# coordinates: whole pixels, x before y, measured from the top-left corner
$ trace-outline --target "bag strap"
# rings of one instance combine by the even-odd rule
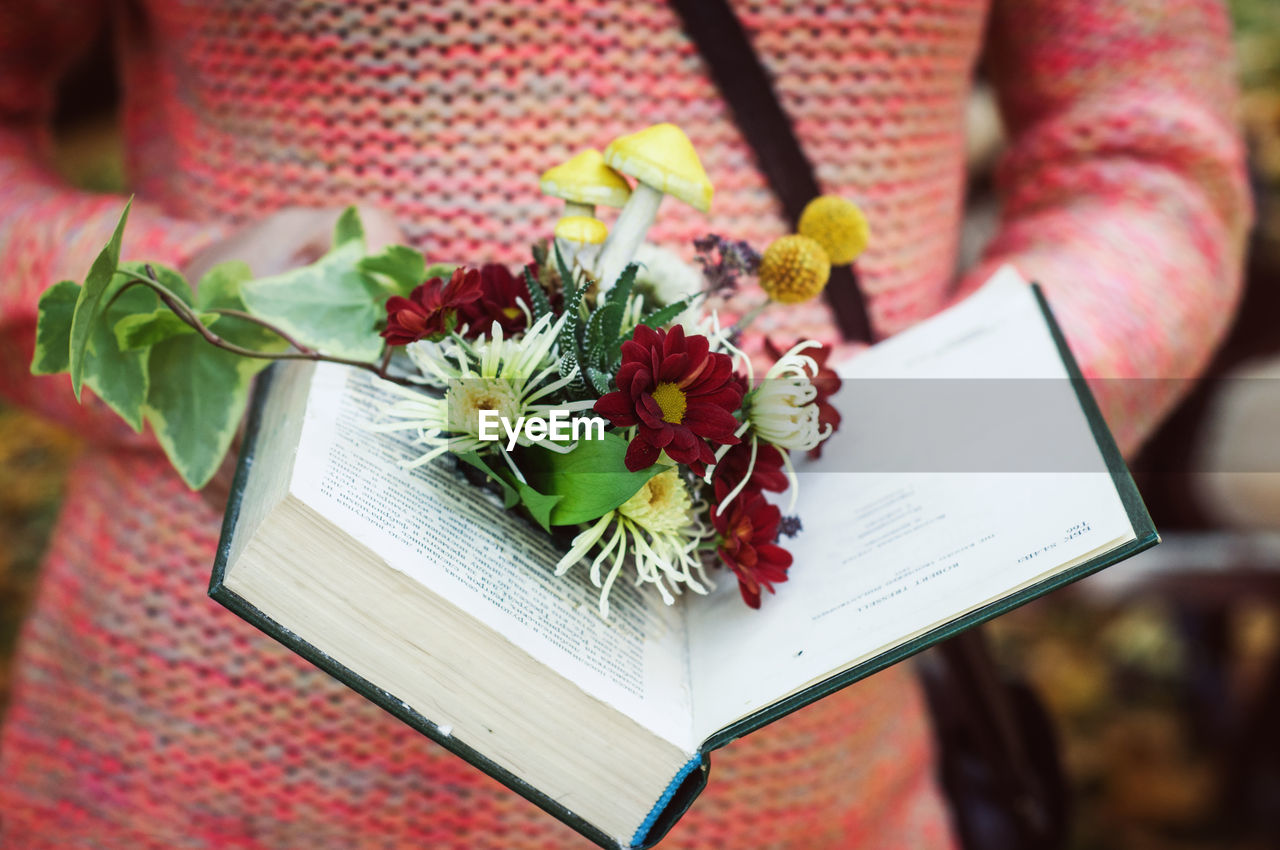
[[[738,127],[752,147],[760,167],[794,228],[806,204],[821,193],[811,164],[794,133],[791,122],[782,107],[771,82],[735,12],[725,0],[669,0],[708,66],[714,82],[730,107]],[[847,340],[870,341],[871,331],[865,301],[852,266],[834,266],[824,293],[843,335]]]
[[[737,125],[755,153],[759,165],[794,227],[806,204],[821,192],[811,163],[803,151],[769,77],[728,0],[669,0],[710,70],[713,81],[729,105]],[[1030,837],[1032,846],[1055,847],[1047,789],[1037,776],[1014,711],[1011,691],[1001,682],[980,630],[973,629],[940,644],[939,651],[957,684],[961,699],[968,706],[969,734],[976,738],[988,764],[996,771],[1022,835]],[[834,267],[825,294],[845,338],[870,342],[871,332],[864,299],[851,266]]]

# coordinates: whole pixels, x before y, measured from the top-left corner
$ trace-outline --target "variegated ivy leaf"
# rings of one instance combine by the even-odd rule
[[[82,385],[89,388],[137,432],[142,428],[144,407],[149,389],[148,350],[120,350],[113,329],[115,323],[133,314],[154,311],[160,303],[154,292],[142,287],[133,287],[99,308],[95,321],[88,324],[80,373]],[[38,310],[36,349],[31,368],[32,374],[54,374],[70,370],[72,360],[70,356],[74,316],[84,302],[82,286],[72,281],[63,281],[47,289],[39,301]]]
[[[379,253],[367,256],[361,259],[358,264],[361,271],[375,276],[375,279],[383,283],[389,294],[407,296],[429,277],[424,257],[420,252],[406,246],[398,245],[390,245]],[[445,279],[453,270],[449,269],[444,275]],[[435,264],[432,269],[445,268]]]
[[[175,468],[191,488],[199,489],[214,475],[230,445],[248,402],[252,377],[271,361],[242,356],[214,347],[198,335],[172,336],[151,348],[150,385],[145,408],[146,418]],[[245,310],[239,292],[252,275],[244,263],[224,263],[210,270],[197,286],[195,307],[199,310]],[[236,316],[220,316],[216,333],[227,342],[254,350],[268,352],[283,350],[288,345],[272,332]]]
[[[131,199],[126,205],[109,241],[95,259],[88,273],[83,287],[79,288],[69,334],[69,356],[68,369],[71,375],[74,392],[78,401],[85,378],[85,365],[90,353],[91,337],[103,311],[120,284],[115,272],[119,264],[120,248],[123,232],[131,205]]]
[[[195,328],[188,324],[166,307],[162,307],[149,313],[142,313],[125,316],[113,325],[118,348],[122,351],[130,351],[149,347],[172,337],[197,333]],[[215,323],[220,317],[215,313],[204,313],[199,316],[201,323],[208,327]]]
[[[376,323],[384,317],[384,305],[389,292],[358,267],[365,250],[360,240],[348,239],[315,263],[277,275],[247,282],[242,289],[242,297],[251,312],[284,330],[303,344],[322,351],[331,356],[365,361],[374,360],[383,352],[383,341],[374,331]]]

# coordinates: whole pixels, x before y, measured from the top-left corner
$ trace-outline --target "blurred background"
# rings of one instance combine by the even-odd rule
[[[1073,847],[1094,850],[1280,848],[1280,472],[1223,472],[1252,469],[1280,470],[1280,258],[1280,1],[1232,0],[1243,99],[1241,118],[1249,145],[1258,224],[1252,234],[1244,308],[1208,379],[1169,420],[1133,466],[1165,543],[1154,551],[996,620],[990,630],[1000,665],[1031,680],[1054,719],[1061,756],[1073,790]],[[43,547],[57,515],[63,476],[78,447],[76,439],[46,422],[0,406],[0,584],[0,712],[5,704],[13,643],[33,588]],[[89,189],[119,190],[122,174],[109,55],[105,44],[67,82],[59,118],[61,168],[69,179]],[[1002,145],[999,119],[989,94],[979,86],[969,113],[971,190],[961,265],[977,257],[998,216],[989,173]]]

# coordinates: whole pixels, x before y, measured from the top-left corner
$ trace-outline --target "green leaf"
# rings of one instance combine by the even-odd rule
[[[516,480],[516,487],[519,493],[521,501],[532,517],[545,531],[550,532],[553,522],[552,518],[557,507],[562,500],[562,496],[555,494],[544,494],[529,486]]]
[[[501,487],[504,500],[504,508],[509,510],[520,501],[519,493],[508,479],[512,477],[508,471],[506,478],[495,471],[477,452],[455,453],[458,460],[476,468]]]
[[[546,292],[529,267],[527,265],[524,270],[527,287],[530,294],[532,318],[535,322],[543,316],[553,312]]]
[[[334,248],[355,241],[363,250],[365,237],[365,232],[356,206],[348,206],[340,215],[335,225],[333,241]]]
[[[165,306],[151,312],[127,315],[114,324],[114,332],[118,348],[123,352],[145,348],[159,343],[174,336],[197,333],[197,331]],[[216,313],[202,313],[197,316],[205,326],[210,326],[221,317]]]
[[[169,338],[151,348],[150,385],[144,412],[168,458],[189,486],[196,490],[204,486],[217,470],[229,447],[248,401],[253,376],[270,364],[269,360],[240,356],[215,347],[195,334]],[[241,294],[252,273],[246,264],[231,261],[214,267],[202,278],[196,291],[196,306],[202,310],[245,310]],[[216,333],[227,342],[254,350],[267,352],[282,351],[289,346],[277,335],[253,322],[233,316],[219,315]]]
[[[390,294],[408,296],[413,289],[429,278],[424,257],[420,252],[403,245],[390,245],[380,253],[362,258],[358,264],[358,268],[365,273],[376,275],[390,283],[387,287]],[[442,267],[436,264],[432,269]]]
[[[83,383],[136,431],[140,431],[143,423],[143,409],[148,391],[148,350],[124,351],[118,346],[114,331],[114,324],[134,314],[149,314],[157,309],[160,301],[151,290],[139,286],[120,293],[90,327],[82,376]],[[47,290],[40,299],[36,351],[32,366],[34,374],[48,374],[69,370],[70,316],[82,299],[82,287],[71,281],[63,281]]]
[[[427,266],[424,272],[424,281],[434,278],[439,278],[446,282],[450,279],[453,273],[459,266],[459,264],[441,263],[434,263]]]
[[[30,372],[35,375],[58,374],[69,370],[70,330],[77,300],[80,292],[80,285],[73,281],[61,281],[45,290],[39,299],[35,349]]]
[[[375,359],[383,352],[383,341],[374,331],[376,322],[383,317],[386,294],[382,287],[359,270],[358,265],[364,250],[358,241],[347,241],[313,264],[270,277],[245,282],[239,291],[249,311],[279,327],[302,343],[335,357],[369,361]]]
[[[553,243],[556,263],[558,272],[562,280],[562,287],[566,295],[574,288],[574,276],[572,271],[564,259],[558,243]],[[585,292],[589,285],[588,281],[583,279],[581,289]]]
[[[638,323],[653,328],[658,328],[669,323],[687,309],[702,294],[700,293],[688,297],[656,310],[642,316]]]
[[[211,479],[229,448],[248,401],[252,377],[268,362],[244,357],[216,348],[196,335],[172,337],[150,349],[150,384],[145,407],[145,415],[170,461],[190,488],[199,489]]]
[[[560,378],[566,378],[576,373],[579,367],[577,356],[573,349],[567,349],[561,356],[558,368],[558,374]]]
[[[563,454],[536,446],[522,447],[519,463],[531,487],[548,496],[557,496],[561,499],[550,513],[550,525],[572,525],[596,519],[628,500],[651,478],[670,467],[658,464],[637,472],[627,471],[624,461],[628,442],[615,432],[606,432],[603,440],[581,440],[573,451]]]
[[[606,307],[602,306],[594,310],[587,319],[584,343],[584,350],[589,352],[603,341],[603,331]],[[588,355],[587,361],[592,363],[592,358]]]
[[[611,379],[610,375],[591,365],[586,368],[587,377],[597,393],[604,394],[610,391]]]
[[[149,390],[149,350],[124,351],[119,348],[114,330],[115,324],[129,315],[152,312],[161,305],[154,291],[138,285],[121,294],[110,306],[91,330],[88,350],[89,355],[84,368],[84,382],[93,392],[136,431],[142,431],[144,408]]]
[[[252,279],[252,273],[248,265],[239,261],[229,261],[217,265],[208,270],[198,283],[195,305],[203,309],[220,309],[245,310],[242,294],[243,285]]]
[[[519,481],[508,469],[496,469],[490,466],[485,459],[473,452],[457,454],[458,459],[482,471],[492,480],[499,484],[503,492],[505,508],[510,509],[518,502],[524,505],[533,519],[546,531],[550,532],[552,511],[561,500],[562,496],[544,494],[529,485]]]
[[[85,364],[90,351],[90,338],[109,297],[113,294],[118,283],[113,283],[119,260],[121,240],[131,205],[131,199],[125,207],[109,241],[95,259],[80,291],[71,324],[69,340],[69,365],[75,397],[79,400],[85,376]]]
[[[605,343],[615,350],[620,344],[619,339],[626,303],[633,290],[639,266],[633,262],[624,269],[615,286],[606,293],[604,324],[602,331]]]
[[[159,264],[130,261],[120,263],[117,269],[121,272],[126,272],[143,277],[149,277],[147,271],[148,265],[155,274],[155,280],[185,303],[194,306],[195,300],[190,285],[180,272]],[[121,284],[129,282],[125,279]]]
[[[564,291],[564,312],[568,317],[559,334],[558,343],[561,351],[576,350],[581,342],[583,320],[581,312],[581,306],[584,300],[588,286],[584,279],[583,286]]]
[[[252,278],[252,272],[246,264],[235,260],[217,265],[207,272],[198,285],[196,306],[203,310],[231,310],[245,312],[246,308],[242,298],[243,288]],[[219,316],[218,335],[229,342],[248,349],[269,353],[283,351],[291,346],[276,333],[255,323],[236,316]],[[256,372],[270,363],[266,360],[254,360]]]

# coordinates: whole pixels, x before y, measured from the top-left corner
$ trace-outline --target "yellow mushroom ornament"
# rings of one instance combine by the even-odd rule
[[[652,224],[664,195],[671,195],[704,212],[709,211],[713,195],[713,188],[691,142],[679,127],[665,122],[616,139],[607,146],[604,153],[605,162],[613,169],[636,180],[637,184],[614,224],[596,262],[596,276],[602,290],[610,289],[624,268],[630,263]]]

